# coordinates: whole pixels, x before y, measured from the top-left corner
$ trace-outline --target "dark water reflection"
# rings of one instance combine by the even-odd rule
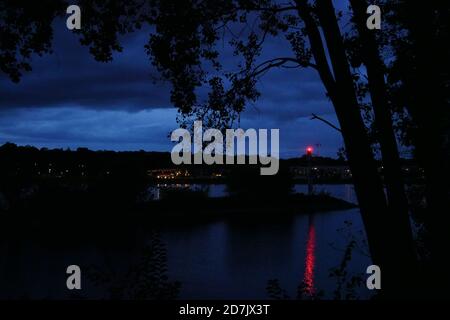
[[[209,298],[214,299],[227,298],[248,299],[267,298],[266,286],[269,279],[279,279],[282,287],[294,297],[298,286],[303,280],[312,294],[318,288],[330,294],[335,287],[335,279],[329,278],[329,269],[339,265],[343,257],[343,251],[350,240],[345,234],[352,232],[362,242],[361,232],[363,228],[358,209],[352,209],[311,215],[298,215],[280,222],[269,224],[255,221],[251,223],[219,222],[188,229],[180,228],[167,228],[163,232],[169,251],[169,270],[172,277],[183,282],[182,298]],[[317,191],[325,191],[348,201],[357,202],[351,185],[323,185],[315,187]],[[349,269],[350,274],[364,272],[371,260],[362,252],[355,250]],[[210,194],[220,195],[223,190],[221,186],[217,186],[215,190],[210,190]],[[299,185],[294,189],[299,192],[306,190],[306,185]],[[362,290],[361,297],[365,297],[368,293]],[[347,222],[351,222],[351,226],[345,227]],[[344,227],[344,232],[336,231]]]
[[[299,215],[280,220],[275,223],[222,221],[193,226],[166,226],[161,231],[162,238],[167,245],[169,278],[182,282],[180,298],[191,299],[251,299],[268,298],[266,287],[269,279],[279,279],[280,285],[290,296],[295,296],[298,285],[303,281],[310,293],[323,289],[330,295],[335,286],[335,280],[329,277],[329,269],[340,265],[344,250],[349,241],[345,234],[336,230],[343,228],[357,236],[357,240],[363,240],[359,232],[363,229],[358,209],[352,209],[311,215]],[[130,262],[138,259],[140,250],[149,237],[145,228],[134,226],[101,242],[93,244],[83,240],[83,232],[73,236],[77,239],[72,244],[21,238],[11,239],[0,244],[0,298],[67,298],[74,295],[65,288],[66,277],[65,269],[69,264],[96,265],[107,270],[125,269]],[[351,185],[325,185],[316,187],[348,201],[356,201]],[[364,272],[371,260],[356,249],[348,269],[350,273]],[[105,291],[84,280],[80,296],[86,298],[100,298],[105,296]],[[211,196],[219,196],[225,192],[224,186],[214,186],[209,191]],[[298,185],[296,191],[306,191],[306,186]],[[360,293],[362,298],[369,294],[364,288]],[[345,229],[346,221],[351,221],[351,226]]]

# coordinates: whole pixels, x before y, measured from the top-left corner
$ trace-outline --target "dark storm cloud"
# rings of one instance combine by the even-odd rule
[[[55,23],[54,53],[43,57],[34,57],[33,62],[33,71],[25,74],[19,84],[14,84],[2,74],[0,78],[0,109],[40,107],[58,107],[62,105],[70,105],[92,109],[136,111],[146,109],[170,107],[170,84],[157,79],[159,75],[152,65],[143,48],[149,33],[144,31],[126,36],[122,40],[124,52],[115,54],[113,62],[105,63],[96,62],[85,47],[80,45],[76,36],[63,27],[57,28],[59,24]],[[281,120],[292,119],[292,116],[303,116],[314,110],[319,113],[325,110],[319,106],[328,104],[321,84],[313,70],[296,70],[284,69],[270,73],[261,80],[259,87],[262,94],[261,99],[255,103],[256,109],[271,113]],[[261,59],[270,58],[274,55],[284,55],[290,52],[286,42],[271,38]],[[226,65],[233,67],[236,59],[226,47],[222,53]],[[249,116],[254,108],[249,107]]]
[[[171,131],[178,127],[175,121],[176,110],[171,108],[144,110],[131,113],[123,110],[90,110],[85,108],[62,107],[58,108],[35,108],[6,110],[0,111],[0,145],[10,140],[21,145],[29,144],[39,147],[62,148],[70,148],[75,149],[81,146],[96,150],[112,149],[117,150],[139,150],[170,151],[174,144],[167,138]],[[316,145],[316,151],[322,155],[335,156],[338,147],[342,145],[342,140],[339,134],[326,125],[316,120],[311,120],[307,117],[293,119],[288,122],[281,122],[266,114],[261,114],[259,118],[245,117],[241,122],[241,128],[280,128],[280,151],[282,157],[291,157],[301,155],[307,145]],[[327,116],[328,120],[335,122],[334,116]]]
[[[175,120],[176,110],[167,108],[139,111],[131,113],[120,110],[105,110],[101,111],[70,107],[59,107],[61,108],[23,109],[17,109],[5,111],[0,111],[0,144],[10,140],[19,144],[31,144],[39,147],[44,146],[63,148],[76,148],[82,146],[91,148],[95,150],[103,149],[124,150],[138,150],[142,149],[164,151],[170,150],[172,144],[168,138],[169,132],[177,127]]]
[[[147,34],[135,34],[127,36],[123,40],[124,52],[115,54],[113,62],[107,63],[96,62],[89,53],[87,48],[80,45],[76,36],[63,28],[56,28],[54,44],[54,53],[43,57],[35,57],[32,62],[33,69],[30,73],[26,73],[19,84],[14,84],[2,74],[0,80],[0,108],[35,107],[50,107],[70,104],[93,109],[125,109],[133,111],[149,108],[157,108],[170,106],[169,99],[169,85],[161,81],[154,81],[158,74],[152,67],[143,49]]]
[[[167,135],[176,128],[176,111],[170,103],[170,86],[167,82],[155,81],[159,76],[142,48],[148,39],[148,31],[125,36],[122,41],[124,51],[114,55],[114,60],[109,63],[96,62],[85,47],[80,45],[77,37],[66,29],[63,23],[56,31],[53,49],[53,54],[33,59],[33,71],[24,75],[19,84],[14,84],[0,73],[0,144],[7,141],[38,146],[73,148],[83,146],[95,149],[134,150],[138,149],[168,151],[173,147]],[[241,128],[280,128],[281,156],[297,156],[306,144],[321,144],[322,154],[334,156],[338,147],[342,145],[340,135],[319,121],[309,120],[312,113],[319,114],[336,123],[333,110],[316,71],[309,69],[275,69],[263,77],[258,85],[261,95],[260,99],[247,107],[241,118]],[[270,38],[260,60],[292,54],[285,40]],[[226,69],[235,71],[236,59],[228,48],[223,48],[221,53]]]
[[[259,86],[262,94],[260,99],[254,105],[248,107],[249,112],[247,116],[254,117],[263,114],[268,115],[275,120],[280,121],[291,121],[298,118],[309,116],[313,113],[320,114],[334,113],[330,102],[326,96],[321,82],[317,78],[314,71],[310,70],[274,70],[267,78],[263,80]]]

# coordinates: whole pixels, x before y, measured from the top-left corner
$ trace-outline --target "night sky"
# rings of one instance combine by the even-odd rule
[[[170,84],[159,80],[159,76],[142,48],[147,41],[149,30],[142,30],[122,38],[123,52],[115,54],[113,62],[105,63],[96,62],[85,47],[80,45],[77,36],[65,28],[65,20],[55,21],[55,36],[53,44],[53,54],[32,58],[33,70],[24,75],[20,83],[14,84],[4,74],[0,72],[0,145],[7,141],[22,145],[33,145],[38,147],[67,148],[87,147],[94,150],[127,150],[170,151],[173,145],[167,135],[178,127],[176,120],[176,110],[169,101]],[[321,145],[315,149],[320,155],[336,157],[337,150],[344,144],[339,133],[318,120],[310,120],[311,113],[315,113],[337,124],[333,108],[325,93],[324,88],[316,72],[311,69],[274,69],[258,83],[262,96],[254,105],[249,105],[241,117],[241,128],[280,128],[280,157],[293,157],[304,153],[305,145]],[[271,38],[261,58],[281,56],[288,47],[285,40]],[[230,69],[235,61],[228,49],[224,47],[221,53]]]

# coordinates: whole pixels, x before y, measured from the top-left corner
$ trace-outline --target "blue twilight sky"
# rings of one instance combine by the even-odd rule
[[[86,48],[79,44],[78,37],[65,28],[65,20],[55,21],[55,36],[53,44],[54,54],[33,58],[33,71],[25,74],[19,84],[12,83],[4,74],[0,72],[0,145],[8,141],[23,145],[54,148],[68,148],[87,147],[91,149],[170,151],[173,145],[168,136],[170,132],[178,127],[176,120],[176,110],[169,101],[170,83],[155,81],[158,75],[144,51],[149,31],[144,30],[122,37],[124,52],[115,54],[113,62],[107,63],[96,62]],[[316,72],[308,69],[275,69],[265,76],[259,84],[262,96],[255,104],[248,107],[241,117],[241,128],[280,128],[280,153],[282,157],[293,157],[303,153],[306,145],[321,145],[315,148],[320,155],[335,157],[338,149],[344,144],[339,133],[318,120],[310,120],[311,113],[315,113],[337,124],[333,108],[326,96],[324,88]],[[289,48],[283,40],[271,38],[262,57],[276,57]],[[221,53],[230,66],[236,61],[225,47]]]

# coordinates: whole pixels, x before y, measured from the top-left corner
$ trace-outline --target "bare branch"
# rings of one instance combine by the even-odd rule
[[[276,58],[264,61],[254,68],[253,72],[249,76],[255,77],[267,71],[272,68],[277,67],[281,67],[288,62],[295,63],[296,65],[290,67],[299,67],[304,66],[298,59],[289,57],[279,57],[281,58]],[[316,66],[313,64],[308,63],[307,67],[311,67],[315,68]]]
[[[333,124],[329,121],[321,117],[320,117],[313,113],[311,119],[312,120],[316,119],[321,121],[325,123],[334,129],[340,132],[342,132],[342,130],[338,127]]]

